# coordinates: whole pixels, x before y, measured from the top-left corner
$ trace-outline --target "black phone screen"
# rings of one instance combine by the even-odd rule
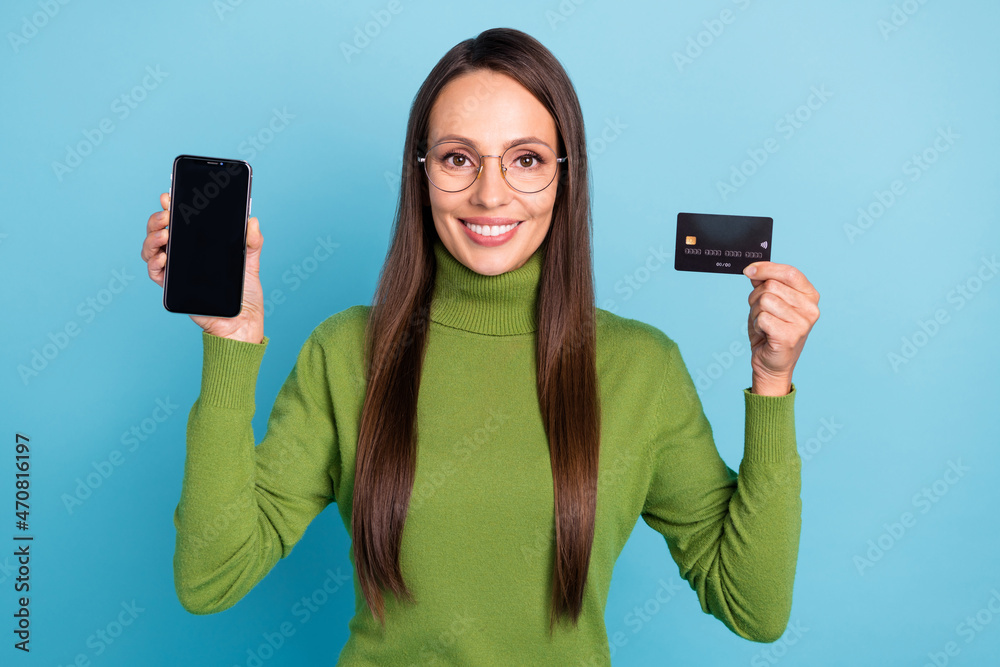
[[[166,270],[164,282],[164,307],[171,312],[218,317],[235,317],[241,312],[245,262],[246,236],[250,200],[251,168],[246,161],[182,155],[175,158],[172,175]]]

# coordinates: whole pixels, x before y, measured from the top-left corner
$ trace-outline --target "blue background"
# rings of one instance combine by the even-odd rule
[[[795,371],[797,440],[803,457],[803,530],[789,631],[773,645],[744,641],[701,610],[659,536],[640,521],[618,563],[605,616],[616,665],[925,665],[983,665],[1000,652],[1000,575],[997,560],[997,333],[1000,285],[988,263],[998,252],[999,5],[986,2],[598,2],[410,3],[391,15],[387,2],[97,3],[17,0],[0,10],[3,150],[0,165],[0,241],[3,506],[12,512],[15,432],[31,437],[32,650],[30,659],[13,649],[9,632],[0,654],[3,663],[69,664],[81,653],[98,665],[172,664],[247,665],[265,637],[290,620],[296,631],[264,665],[333,664],[346,639],[354,592],[344,585],[304,624],[292,605],[323,585],[327,568],[350,575],[346,532],[332,507],[317,517],[296,549],[233,609],[197,618],[179,607],[172,582],[173,512],[180,493],[187,414],[199,391],[202,337],[188,317],[167,313],[139,255],[147,220],[168,187],[171,162],[180,152],[248,159],[254,168],[254,209],[265,237],[261,282],[285,298],[268,311],[269,350],[260,373],[254,424],[259,442],[275,397],[309,331],[329,315],[370,299],[388,245],[409,104],[434,63],[454,44],[492,26],[517,27],[540,39],[563,62],[582,100],[592,164],[597,305],[656,326],[678,341],[726,462],[736,470],[743,452],[743,389],[751,382],[746,332],[748,280],[741,276],[679,273],[668,263],[648,272],[645,262],[661,248],[670,257],[677,211],[773,216],[773,261],[795,265],[818,287],[822,312]],[[0,557],[0,605],[9,627],[15,606],[13,556]],[[110,645],[95,639],[134,600],[136,617]],[[64,502],[91,472],[112,469],[79,505]],[[320,238],[339,245],[329,261],[308,264]],[[374,37],[349,59],[341,49],[367,27]],[[770,138],[778,148],[762,165],[744,164]],[[68,171],[53,167],[82,143],[86,154]],[[45,347],[51,356],[37,374],[20,374]],[[674,582],[682,588],[661,605],[656,591]],[[872,211],[872,222],[852,235],[861,208]],[[122,439],[135,426],[143,440]],[[296,283],[295,266],[311,268]]]

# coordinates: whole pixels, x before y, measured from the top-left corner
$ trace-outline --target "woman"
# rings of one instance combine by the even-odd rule
[[[181,604],[194,614],[215,613],[236,604],[294,546],[316,514],[335,501],[352,540],[356,610],[339,664],[610,664],[610,650],[603,615],[614,563],[639,516],[664,537],[673,558],[704,609],[747,640],[775,641],[788,622],[800,527],[800,460],[795,449],[792,370],[818,313],[818,293],[792,266],[759,261],[749,300],[753,385],[745,391],[747,441],[739,477],[723,463],[677,344],[656,328],[594,307],[587,155],[581,109],[573,86],[556,58],[532,37],[513,29],[493,29],[456,45],[436,65],[414,98],[407,129],[400,197],[392,240],[372,306],[355,306],[331,316],[312,331],[274,404],[265,437],[255,450],[251,422],[257,371],[266,346],[259,267],[262,240],[257,219],[250,218],[243,312],[232,320],[191,316],[204,331],[202,390],[189,415],[187,453],[181,497],[176,510],[175,582]],[[168,198],[161,194],[161,211],[150,217],[142,253],[152,279],[162,286]]]

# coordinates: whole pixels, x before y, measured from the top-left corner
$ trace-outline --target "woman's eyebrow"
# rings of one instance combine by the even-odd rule
[[[505,150],[512,146],[524,143],[539,143],[551,148],[548,143],[534,136],[527,136],[513,139],[504,144],[502,148]],[[458,135],[451,134],[439,138],[436,143],[444,141],[460,141],[472,145],[478,149],[478,144],[474,141],[468,138]]]

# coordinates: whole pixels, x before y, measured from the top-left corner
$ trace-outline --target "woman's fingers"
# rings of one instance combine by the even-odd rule
[[[147,262],[163,249],[164,253],[168,238],[168,229],[160,227],[148,231],[141,248],[140,257]]]
[[[152,258],[147,264],[149,276],[152,280],[162,287],[164,278],[164,272],[166,260],[166,252],[161,252]]]
[[[146,228],[147,234],[167,226],[169,219],[169,212],[165,210],[161,210],[152,214],[148,219]]]
[[[169,221],[169,193],[162,193],[160,196],[160,202],[163,210],[155,212],[148,218],[147,225],[147,233],[166,227]]]
[[[147,271],[150,278],[159,285],[163,287],[163,277],[166,260],[166,246],[169,234],[168,226],[169,218],[169,193],[161,193],[160,198],[161,210],[150,215],[147,222],[147,233],[141,247],[140,256],[147,264]]]
[[[806,316],[797,309],[791,306],[781,298],[771,294],[766,294],[751,307],[749,317],[752,324],[758,319],[761,314],[767,314],[782,324],[791,324],[807,330],[813,325]]]
[[[147,271],[151,279],[162,285],[162,276],[166,261],[166,257],[165,246],[158,245],[160,242],[155,233],[147,238],[146,244],[144,243],[142,256],[147,265]],[[162,242],[165,244],[165,237]]]
[[[754,272],[751,279],[755,287],[761,282],[770,279],[780,282],[818,302],[820,296],[809,280],[795,266],[765,261],[751,263],[747,268],[753,267]]]
[[[779,316],[789,308],[793,308],[802,319],[815,321],[819,315],[818,301],[819,295],[815,291],[811,294],[800,291],[779,280],[770,279],[761,282],[753,289],[748,297],[748,303],[752,307],[765,298],[765,302],[761,303],[765,310],[770,310],[771,304],[775,308],[774,313]],[[787,321],[792,321],[787,317],[781,317]]]

